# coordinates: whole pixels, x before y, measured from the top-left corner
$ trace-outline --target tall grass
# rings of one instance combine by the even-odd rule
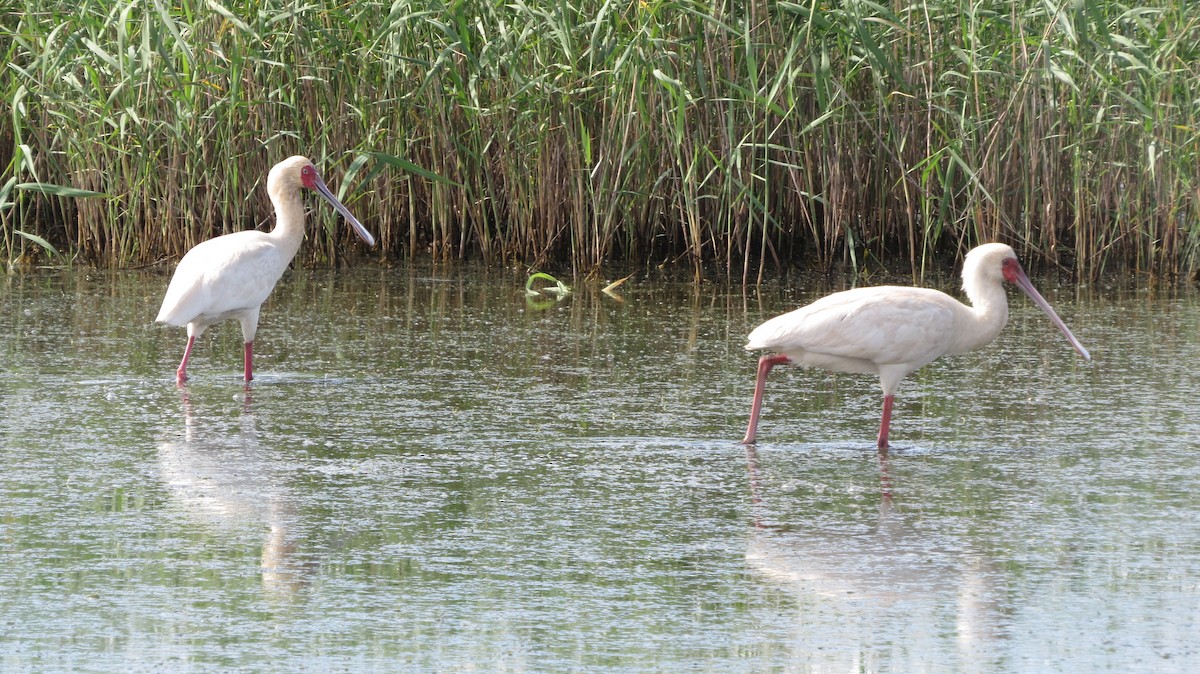
[[[0,18],[0,44],[7,64],[0,77],[0,220],[8,259],[44,257],[44,244],[92,263],[133,266],[174,258],[202,239],[270,221],[261,183],[271,163],[296,152],[313,157],[392,257],[474,258],[590,271],[612,260],[652,261],[750,280],[779,265],[904,259],[916,275],[984,240],[1011,241],[1025,256],[1091,277],[1121,268],[1173,278],[1200,268],[1200,15],[1171,0],[1138,6],[1099,0],[876,2],[638,0],[313,2],[162,0],[19,1]],[[356,245],[323,209],[305,254],[311,263],[360,254]],[[46,185],[88,190],[101,196],[67,198]]]

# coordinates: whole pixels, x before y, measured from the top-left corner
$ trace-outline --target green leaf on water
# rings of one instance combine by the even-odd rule
[[[549,295],[553,295],[561,299],[570,293],[570,288],[565,284],[554,277],[548,274],[540,272],[536,272],[527,279],[526,286],[526,296],[532,297],[544,294]],[[534,283],[539,280],[543,280],[553,284],[534,289]]]

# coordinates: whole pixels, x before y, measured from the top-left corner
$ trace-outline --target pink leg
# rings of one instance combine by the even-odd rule
[[[761,411],[762,401],[767,376],[772,368],[776,365],[788,363],[790,359],[785,355],[768,355],[760,358],[757,374],[755,391],[748,428],[742,444],[753,444],[756,439],[756,434],[759,417]]]
[[[188,340],[182,360],[177,370],[177,384],[182,384],[187,381],[186,368],[192,351],[194,346],[195,338],[194,336],[190,336]]]
[[[245,342],[244,361],[244,381],[248,382],[253,380],[252,353],[252,346],[253,342]]]
[[[878,449],[885,450],[889,447],[888,439],[894,396],[893,394],[885,395],[881,424],[877,443]]]

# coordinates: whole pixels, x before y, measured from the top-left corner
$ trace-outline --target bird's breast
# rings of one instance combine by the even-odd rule
[[[212,323],[219,317],[258,307],[265,301],[296,252],[286,250],[262,231],[245,231],[214,238],[197,245],[186,254],[177,267],[156,320],[173,325],[185,325],[201,317]]]

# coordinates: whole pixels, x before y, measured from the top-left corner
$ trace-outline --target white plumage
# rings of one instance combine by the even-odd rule
[[[835,371],[878,375],[885,398],[878,447],[887,448],[893,395],[902,378],[941,356],[959,354],[978,349],[994,340],[1007,322],[1008,308],[1003,282],[1007,280],[1017,285],[1047,314],[1085,360],[1091,356],[1030,283],[1010,246],[995,243],[981,245],[968,253],[962,273],[964,290],[971,302],[970,307],[941,292],[927,288],[888,286],[854,289],[829,295],[797,310],[766,321],[750,333],[746,349],[778,352],[760,359],[750,423],[742,443],[754,443],[766,377],[772,367],[785,362]]]
[[[177,266],[156,321],[176,326],[187,326],[188,340],[183,359],[177,371],[177,383],[187,381],[186,369],[195,341],[209,326],[228,319],[236,319],[240,322],[245,344],[244,377],[247,382],[252,379],[252,343],[257,329],[260,305],[265,301],[299,249],[304,237],[305,217],[301,189],[312,189],[329,201],[343,216],[362,240],[373,247],[375,239],[332,193],[307,158],[295,155],[274,166],[268,175],[267,192],[276,210],[276,225],[269,233],[255,230],[236,232],[205,241],[190,249]]]

